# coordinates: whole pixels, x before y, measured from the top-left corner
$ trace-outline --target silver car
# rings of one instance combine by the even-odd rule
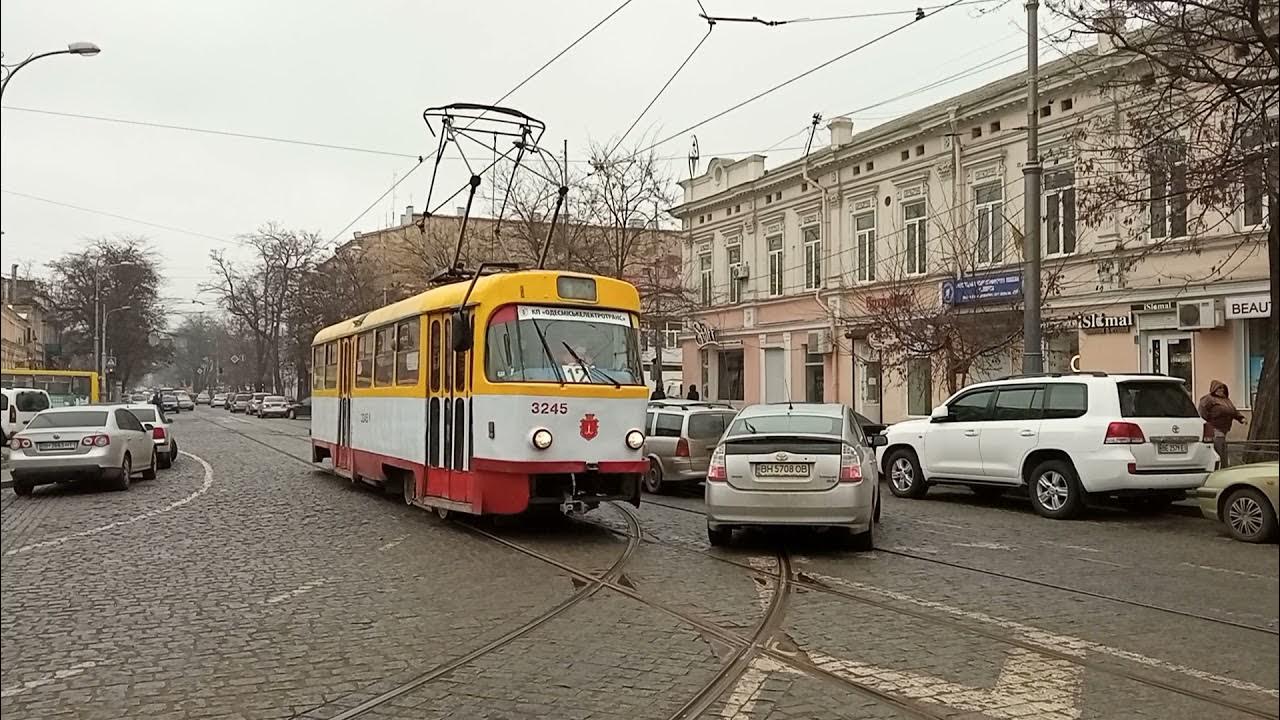
[[[157,464],[160,469],[168,469],[177,461],[179,450],[173,424],[167,416],[151,404],[128,404],[126,408],[137,417],[151,434],[157,454]]]
[[[257,409],[257,415],[262,418],[273,417],[284,417],[288,414],[289,406],[285,397],[276,395],[271,395],[263,398]]]
[[[36,485],[86,478],[105,480],[113,490],[127,490],[134,474],[140,474],[143,480],[156,477],[157,455],[151,434],[139,419],[123,405],[52,407],[35,416],[27,427],[10,439],[13,488],[18,496],[30,495]]]
[[[195,403],[189,394],[184,391],[178,391],[175,393],[180,411],[181,410],[195,410]]]
[[[864,435],[851,409],[839,404],[795,404],[751,405],[739,413],[715,449],[709,464],[705,492],[708,539],[715,547],[730,543],[733,528],[755,525],[788,525],[832,528],[859,550],[871,550],[874,545],[874,526],[879,516],[878,474],[874,448],[884,444],[884,436]]]

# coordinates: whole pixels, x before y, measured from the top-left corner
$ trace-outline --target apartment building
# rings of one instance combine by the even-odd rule
[[[688,319],[682,339],[684,379],[700,384],[704,397],[746,403],[800,400],[847,403],[868,417],[889,422],[927,415],[955,386],[1016,372],[1021,367],[1022,242],[1026,107],[1025,76],[1020,72],[859,133],[847,117],[829,121],[830,144],[772,169],[763,155],[711,159],[704,173],[682,183],[684,201],[672,211],[685,227],[684,261],[701,308]],[[1170,196],[1142,207],[1118,208],[1103,221],[1077,222],[1077,193],[1089,190],[1076,176],[1080,132],[1088,119],[1115,109],[1100,79],[1118,61],[1095,47],[1043,65],[1039,114],[1044,171],[1041,203],[1046,369],[1161,372],[1184,378],[1197,396],[1216,378],[1228,382],[1239,405],[1249,408],[1260,370],[1265,317],[1269,316],[1264,199],[1255,195],[1224,222],[1206,222]],[[1134,238],[1134,217],[1143,220],[1143,236]],[[1165,187],[1174,174],[1151,178]]]

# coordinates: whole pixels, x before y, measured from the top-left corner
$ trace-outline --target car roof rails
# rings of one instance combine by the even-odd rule
[[[718,401],[694,400],[672,398],[672,399],[649,400],[649,405],[655,407],[674,409],[721,408],[727,408],[732,409],[732,405],[726,402]]]
[[[1100,371],[1082,371],[1078,372],[1069,372],[1065,373],[1059,372],[1028,373],[1007,375],[994,380],[997,381],[1003,381],[1015,379],[1046,378],[1052,378],[1069,377],[1085,375],[1096,377],[1107,377],[1108,373]]]

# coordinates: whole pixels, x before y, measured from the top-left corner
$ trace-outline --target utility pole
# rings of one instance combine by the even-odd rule
[[[1023,326],[1024,330],[1023,373],[1039,373],[1043,371],[1043,360],[1041,330],[1041,257],[1040,232],[1042,168],[1039,157],[1038,126],[1039,99],[1038,88],[1038,0],[1027,0],[1025,6],[1027,14],[1027,60],[1028,64],[1027,97],[1027,159],[1023,169],[1024,179],[1024,261],[1022,289],[1024,308]]]

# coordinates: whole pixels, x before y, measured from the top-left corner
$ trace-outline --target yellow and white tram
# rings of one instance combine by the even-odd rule
[[[402,488],[407,503],[447,512],[514,514],[537,506],[584,510],[609,499],[639,503],[640,478],[647,468],[642,433],[648,395],[641,372],[638,342],[639,297],[633,285],[613,278],[533,269],[492,274],[442,286],[321,330],[313,339],[311,458],[317,463],[329,457],[336,472],[355,481]]]

